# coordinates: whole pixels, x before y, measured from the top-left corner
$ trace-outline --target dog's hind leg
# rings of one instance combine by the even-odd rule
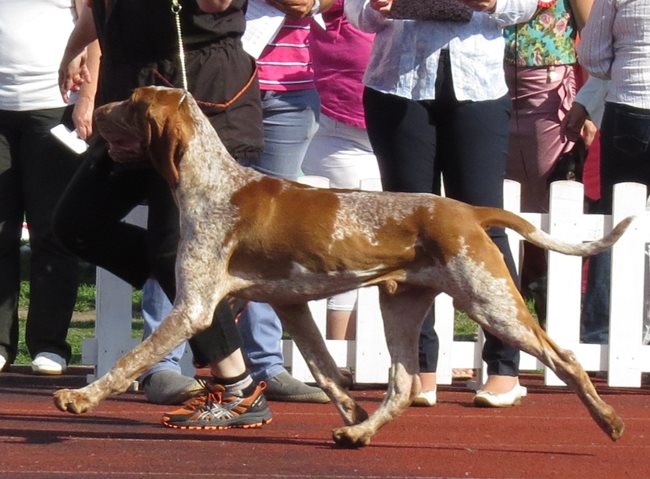
[[[365,410],[359,406],[343,387],[347,382],[346,378],[340,373],[336,364],[328,350],[322,336],[313,319],[307,304],[297,304],[293,305],[273,305],[285,328],[295,342],[302,354],[317,383],[333,401],[340,413],[345,423],[349,425],[358,423],[365,420],[368,416]]]
[[[492,325],[498,321],[493,318],[483,316],[483,312],[466,311],[470,317],[484,317],[478,321],[488,331],[525,352],[537,358],[547,366],[570,387],[575,391],[601,429],[613,440],[617,440],[622,436],[624,429],[624,423],[612,407],[601,399],[594,387],[589,377],[572,352],[561,348],[551,340],[546,333],[534,320],[521,299],[518,315],[519,318],[526,317],[525,322],[514,318],[510,326],[496,329]]]
[[[504,341],[537,358],[550,368],[576,392],[602,430],[613,440],[617,440],[622,435],[624,428],[623,422],[611,406],[607,404],[600,398],[587,374],[571,352],[558,347],[548,336],[531,315],[501,259],[499,252],[479,263],[461,256],[450,261],[449,266],[457,280],[449,294],[454,298],[456,307],[463,310],[482,327]],[[487,238],[482,251],[496,250]]]
[[[543,329],[536,327],[533,332],[536,339],[521,347],[522,350],[536,357],[554,371],[557,376],[576,392],[589,411],[592,417],[603,431],[614,441],[618,440],[623,434],[625,426],[623,420],[619,417],[614,408],[602,400],[595,389],[589,377],[576,358],[573,352],[559,347],[547,335]]]
[[[339,428],[333,431],[333,438],[337,444],[347,447],[361,447],[369,444],[370,440],[380,428],[403,412],[409,405],[421,387],[418,374],[418,339],[422,322],[425,315],[432,305],[435,294],[434,290],[418,287],[398,287],[396,291],[389,291],[386,286],[380,289],[380,302],[386,340],[391,360],[388,382],[388,390],[379,408],[365,421],[356,425]]]

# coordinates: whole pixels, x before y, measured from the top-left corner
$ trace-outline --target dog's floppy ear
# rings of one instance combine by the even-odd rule
[[[186,99],[182,101],[183,96],[174,92],[160,92],[151,99],[146,112],[146,128],[148,138],[144,139],[148,145],[148,156],[154,167],[163,177],[173,189],[179,185],[179,168],[180,162],[187,149],[189,140],[194,132]]]

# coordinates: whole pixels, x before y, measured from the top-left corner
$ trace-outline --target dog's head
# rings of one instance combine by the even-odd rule
[[[194,132],[189,105],[190,95],[182,90],[162,87],[142,87],[135,90],[129,99],[104,105],[95,111],[95,120],[98,132],[106,139],[109,145],[109,154],[114,161],[123,162],[150,160],[155,168],[174,189],[179,183],[179,164],[187,148],[188,143]]]

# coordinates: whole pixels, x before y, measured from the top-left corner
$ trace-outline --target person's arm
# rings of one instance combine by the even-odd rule
[[[465,5],[469,8],[477,12],[494,13],[496,8],[497,0],[457,0],[461,3]]]
[[[580,136],[584,141],[586,146],[590,146],[594,136],[601,123],[604,107],[605,99],[608,87],[608,81],[599,79],[591,76],[578,92],[571,108],[561,123],[560,133],[563,138],[567,138],[572,141],[576,141]]]
[[[593,4],[593,0],[569,0],[573,17],[574,17],[575,22],[579,32],[585,25]]]
[[[59,69],[59,85],[62,96],[66,104],[69,100],[69,96],[70,92],[78,92],[84,82],[88,82],[92,81],[90,71],[87,64],[87,47],[98,39],[96,32],[91,8],[84,2],[80,7],[79,16],[71,33],[67,43]]]
[[[492,11],[486,13],[502,28],[512,25],[528,22],[534,15],[538,7],[538,0],[497,0]],[[474,3],[478,4],[483,3],[477,0]]]
[[[73,110],[72,119],[79,138],[86,139],[92,134],[92,117],[94,109],[98,75],[99,74],[100,50],[98,41],[94,40],[87,48],[86,53],[86,63],[89,74],[89,81],[85,81],[80,85],[79,94]],[[86,6],[83,0],[75,0],[78,15],[77,22]]]
[[[232,1],[230,0],[197,0],[197,3],[200,9],[206,12],[211,13],[220,13],[224,11],[231,5]]]
[[[361,30],[366,32],[375,33],[383,29],[390,20],[386,17],[390,12],[392,5],[392,0],[346,0],[344,4],[344,13],[352,25]]]
[[[609,81],[594,77],[590,77],[585,84],[581,87],[577,93],[574,101],[584,106],[590,117],[599,129],[604,111],[605,100],[609,85]]]
[[[614,18],[617,16],[616,8],[612,0],[595,0],[588,19],[581,33],[581,40],[577,47],[579,62],[589,74],[598,78],[606,79],[610,78],[611,67],[614,59],[613,34],[612,36]]]

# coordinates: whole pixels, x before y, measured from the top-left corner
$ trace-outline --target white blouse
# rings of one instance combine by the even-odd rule
[[[440,52],[442,48],[449,48],[452,77],[456,98],[460,101],[470,100],[475,101],[494,100],[506,95],[508,91],[505,81],[503,63],[505,44],[503,36],[503,27],[527,21],[532,17],[537,7],[537,0],[498,0],[495,12],[491,14],[474,12],[470,22],[398,20],[387,18],[369,6],[369,0],[346,0],[344,6],[346,15],[352,24],[364,31],[376,33],[370,60],[364,79],[364,85],[379,91],[418,101],[435,99],[435,85]]]

